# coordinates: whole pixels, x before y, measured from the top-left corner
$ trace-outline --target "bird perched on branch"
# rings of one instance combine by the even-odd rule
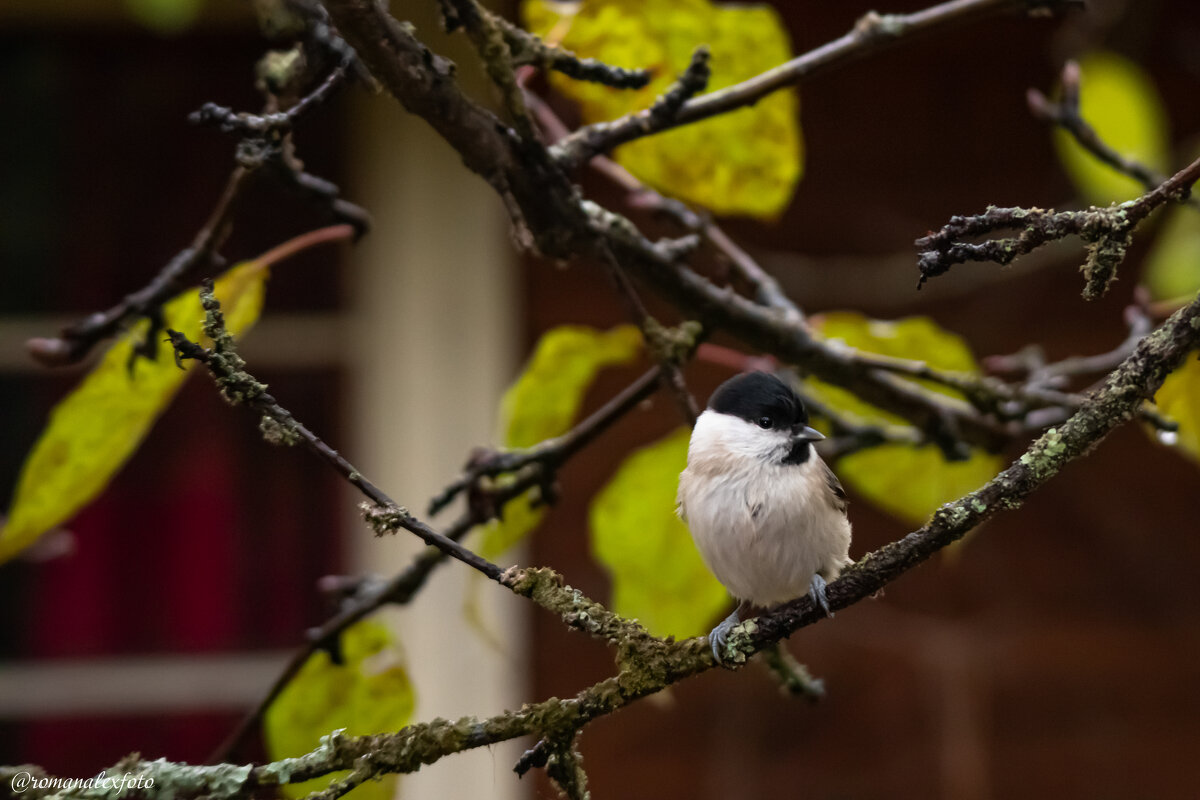
[[[687,466],[679,478],[678,513],[687,524],[706,565],[740,605],[710,633],[710,645],[719,663],[730,630],[751,615],[808,593],[827,615],[832,615],[824,588],[848,564],[851,527],[846,515],[846,496],[836,476],[815,452],[812,443],[825,437],[808,425],[808,414],[796,392],[776,376],[761,371],[731,377],[714,392],[705,411],[697,419],[689,444]]]

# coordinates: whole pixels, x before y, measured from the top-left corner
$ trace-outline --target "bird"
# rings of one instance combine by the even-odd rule
[[[676,511],[687,526],[706,566],[740,604],[708,636],[715,660],[720,663],[729,632],[749,616],[808,593],[827,616],[832,616],[825,589],[852,560],[849,556],[851,533],[845,493],[837,477],[816,452],[812,443],[826,438],[810,426],[806,408],[794,389],[773,374],[759,371],[740,374],[720,384],[697,419],[690,438],[686,467],[680,475]]]

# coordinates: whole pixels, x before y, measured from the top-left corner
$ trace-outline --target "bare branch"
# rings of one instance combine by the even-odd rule
[[[710,54],[706,46],[699,46],[694,52],[688,67],[675,83],[648,108],[626,116],[612,122],[603,122],[582,128],[568,136],[551,148],[551,155],[558,164],[566,169],[572,169],[611,146],[606,143],[615,137],[628,141],[674,127],[681,110],[689,99],[704,91],[711,75],[709,64]]]
[[[725,113],[754,103],[773,92],[793,86],[805,77],[857,59],[904,39],[1011,11],[1055,10],[1079,4],[1077,0],[951,0],[933,7],[909,14],[880,14],[871,12],[859,19],[850,32],[839,38],[745,81],[684,102],[671,118],[650,130],[643,129],[638,113],[577,131],[564,144],[564,151],[572,155],[564,157],[564,163],[574,165],[583,160],[574,154],[574,141],[588,140],[584,157],[607,151],[637,138]]]
[[[240,166],[232,171],[221,196],[206,222],[188,247],[175,255],[145,287],[127,296],[119,303],[106,311],[94,313],[82,320],[62,330],[58,338],[33,338],[26,345],[32,356],[45,366],[62,366],[77,363],[83,359],[98,342],[116,335],[130,321],[153,313],[168,299],[184,287],[184,282],[196,273],[220,267],[224,262],[217,253],[231,232],[233,214],[242,191],[253,171]]]
[[[281,112],[258,114],[239,112],[212,102],[207,102],[198,110],[189,115],[189,121],[196,125],[217,124],[222,131],[248,135],[283,135],[290,131],[299,118],[328,99],[341,84],[347,72],[347,67],[343,65],[337,67],[311,92],[285,111]]]
[[[609,65],[592,58],[581,59],[573,53],[562,48],[548,44],[541,39],[497,15],[493,15],[509,46],[514,67],[528,65],[557,71],[576,80],[601,84],[620,89],[641,89],[649,83],[652,77],[651,71],[644,69],[630,69]]]
[[[205,334],[214,342],[214,349],[203,348],[176,331],[168,331],[169,338],[179,358],[198,360],[206,366],[226,398],[233,404],[245,404],[257,411],[269,422],[262,425],[269,441],[286,443],[301,442],[333,468],[370,500],[365,517],[379,536],[402,528],[416,535],[430,545],[494,580],[499,580],[502,569],[426,525],[392,500],[339,454],[299,422],[266,391],[264,385],[243,370],[244,363],[232,348],[232,338],[225,329],[218,302],[212,292],[212,281],[207,281],[200,294],[207,314]]]
[[[481,478],[516,472],[534,464],[544,473],[553,474],[566,460],[592,441],[619,419],[653,394],[659,384],[662,373],[660,367],[655,367],[644,374],[565,434],[542,442],[535,446],[524,450],[493,452],[471,460],[462,476],[447,486],[432,499],[429,506],[429,514],[436,514],[462,492],[477,484]]]
[[[1197,159],[1158,186],[1136,199],[1104,208],[1092,207],[1086,210],[1057,212],[1053,210],[989,207],[984,213],[972,216],[955,216],[940,230],[916,241],[920,274],[918,289],[928,279],[945,273],[955,264],[971,261],[989,261],[1005,265],[1049,242],[1075,235],[1088,244],[1088,257],[1083,269],[1086,280],[1083,296],[1089,300],[1101,297],[1111,283],[1130,243],[1133,229],[1158,207],[1169,201],[1181,202],[1187,198],[1193,183],[1200,178],[1200,159]],[[973,243],[962,240],[988,234],[998,230],[1021,230],[1016,236]]]

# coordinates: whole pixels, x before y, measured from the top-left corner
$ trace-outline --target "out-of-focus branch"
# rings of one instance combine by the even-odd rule
[[[233,215],[239,197],[254,170],[239,165],[233,170],[217,203],[207,220],[189,246],[175,255],[145,287],[127,296],[118,304],[105,311],[95,313],[62,330],[57,338],[33,338],[26,344],[30,354],[45,366],[60,366],[79,363],[98,342],[116,335],[123,327],[136,318],[153,315],[164,302],[184,287],[184,282],[197,273],[219,267],[224,263],[217,252],[231,233]],[[146,341],[157,340],[157,330],[152,330]]]
[[[1031,112],[1037,119],[1058,126],[1071,135],[1079,145],[1103,163],[1141,183],[1145,189],[1150,190],[1165,182],[1167,177],[1151,167],[1118,152],[1104,141],[1090,124],[1082,117],[1080,109],[1081,93],[1081,69],[1076,61],[1068,60],[1064,65],[1061,75],[1061,100],[1055,104],[1038,90],[1031,87],[1027,92],[1026,99]],[[1190,196],[1184,202],[1194,208],[1200,208],[1200,201]]]
[[[706,46],[699,46],[694,52],[686,70],[670,88],[647,108],[613,122],[598,123],[581,129],[567,136],[551,148],[552,157],[565,169],[572,169],[611,146],[606,144],[614,134],[623,137],[626,141],[647,136],[676,126],[681,111],[689,100],[704,91],[711,74],[709,64],[710,54]]]
[[[282,135],[290,131],[299,118],[327,100],[342,83],[347,71],[346,65],[339,65],[315,89],[285,111],[260,114],[237,112],[230,108],[208,101],[201,108],[189,115],[189,121],[196,125],[217,124],[222,131],[248,135]]]

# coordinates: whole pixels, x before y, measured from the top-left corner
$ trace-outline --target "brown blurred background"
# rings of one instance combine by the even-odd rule
[[[927,563],[871,600],[792,637],[791,650],[827,683],[828,698],[814,706],[782,696],[765,670],[715,671],[590,726],[580,741],[595,797],[1016,798],[1191,798],[1200,795],[1200,552],[1197,466],[1128,426],[1016,511],[994,519],[955,556]],[[74,555],[0,567],[0,762],[36,761],[61,774],[87,776],[136,748],[148,757],[203,760],[269,678],[276,660],[328,612],[312,586],[319,575],[363,568],[387,572],[378,550],[364,556],[349,499],[317,463],[261,445],[251,420],[227,409],[204,381],[193,381],[107,495],[72,523]],[[1112,48],[1148,68],[1167,104],[1177,155],[1191,153],[1200,125],[1200,6],[1187,0],[1129,3],[1109,0],[1064,20],[1007,18],[900,45],[801,85],[806,172],[787,215],[774,226],[734,220],[726,228],[774,271],[807,312],[852,308],[883,319],[925,313],[966,338],[980,357],[1040,342],[1051,358],[1109,350],[1126,334],[1121,318],[1152,231],[1144,231],[1111,296],[1091,305],[1079,299],[1081,251],[1070,249],[1027,266],[966,265],[916,291],[912,240],[950,217],[995,205],[1065,206],[1074,201],[1044,126],[1025,110],[1026,88],[1051,89],[1063,60],[1092,45]],[[0,11],[0,87],[8,122],[0,132],[0,260],[4,267],[0,479],[9,486],[49,404],[75,379],[24,367],[19,342],[54,321],[106,306],[137,286],[194,234],[225,179],[232,142],[183,122],[204,100],[255,109],[249,74],[263,46],[237,3],[212,3],[197,23],[168,38],[135,26],[114,2],[63,10],[19,2]],[[371,258],[421,237],[421,200],[386,206],[401,184],[378,190],[383,175],[408,175],[435,213],[466,217],[474,246],[502,266],[511,251],[493,198],[483,198],[478,227],[460,203],[489,191],[423,131],[352,90],[300,128],[301,156],[375,213],[377,230],[356,255],[324,251],[277,271],[252,360],[284,404],[377,476],[391,468],[391,430],[424,402],[445,408],[419,414],[441,462],[400,454],[394,496],[418,500],[451,477],[472,443],[487,441],[495,395],[540,333],[558,323],[616,324],[623,313],[600,270],[529,263],[495,269],[471,302],[503,301],[512,318],[476,321],[458,340],[371,325],[406,324],[362,299],[376,287]],[[658,397],[563,470],[563,498],[520,560],[553,566],[589,595],[606,600],[608,580],[587,554],[586,505],[630,448],[655,440],[678,424],[671,402]],[[519,604],[506,608],[517,645],[498,659],[511,684],[494,696],[501,705],[572,693],[612,673],[612,652],[565,630],[557,620]],[[171,704],[169,693],[197,680],[179,671],[157,703],[20,704],[42,674],[68,685],[128,675],[133,667],[178,670],[208,658],[245,685]],[[268,186],[249,202],[226,253],[241,259],[323,221],[305,205]],[[452,291],[480,279],[479,264],[438,249],[467,247],[444,237],[405,262],[395,290],[445,314],[458,300],[436,278],[447,270]],[[465,790],[420,783],[458,770],[452,759],[401,786],[403,796],[554,796],[542,779],[517,784],[508,771],[519,748],[472,756],[491,776]],[[843,34],[871,2],[778,2],[799,53]],[[442,690],[423,684],[428,652],[418,630],[406,639],[424,717],[500,708],[433,698],[470,692],[471,670]],[[858,500],[851,506],[855,557],[903,535],[909,528]],[[636,370],[606,372],[588,395],[592,409],[633,379]],[[687,376],[701,399],[729,373],[699,364]],[[452,567],[436,577],[443,615],[459,615]],[[619,209],[620,199],[600,181],[584,177],[588,192]],[[451,639],[450,660],[474,664],[473,645]],[[392,386],[377,376],[409,371],[429,384]],[[360,399],[373,393],[397,405],[390,416]],[[409,148],[399,165],[382,164],[385,149]],[[914,11],[925,4],[898,0],[879,11]],[[377,346],[394,351],[375,360],[361,354]],[[480,357],[499,330],[500,351]]]

